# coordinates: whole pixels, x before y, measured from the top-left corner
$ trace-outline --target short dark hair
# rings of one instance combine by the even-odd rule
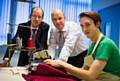
[[[33,7],[31,11],[30,17],[31,17],[34,10],[35,9],[41,9],[42,11],[42,18],[44,18],[44,12],[42,8],[34,7]]]
[[[82,17],[86,16],[92,19],[95,25],[98,23],[96,22],[100,22],[101,24],[101,19],[98,13],[94,12],[82,12],[81,14],[80,12],[79,18],[83,18]]]

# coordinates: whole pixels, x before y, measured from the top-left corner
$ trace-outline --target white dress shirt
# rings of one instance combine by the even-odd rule
[[[70,57],[75,56],[84,51],[88,48],[88,44],[86,42],[84,38],[86,37],[83,35],[83,32],[80,32],[76,23],[74,22],[67,22],[66,20],[64,28],[62,30],[64,33],[65,42],[64,43],[63,48],[62,48],[58,59],[65,61],[69,60],[68,59],[68,57]],[[59,38],[59,30],[56,29],[56,28],[52,28],[54,29],[51,29],[51,31],[49,43],[48,51],[50,54],[53,59],[54,57],[55,51],[58,46]]]

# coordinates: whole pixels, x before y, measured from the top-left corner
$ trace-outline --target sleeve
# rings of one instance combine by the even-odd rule
[[[66,37],[65,42],[61,51],[59,59],[65,61],[67,61],[69,56],[70,56],[74,49],[76,43],[79,37],[79,33],[80,34],[77,28],[78,28],[77,24],[75,23],[68,23],[70,24],[66,25],[68,29],[67,33],[68,31],[68,33]]]
[[[7,58],[11,59],[13,55],[14,51],[15,50],[11,50],[9,53],[9,48],[7,48],[6,52],[3,58],[3,61],[6,57]],[[12,44],[15,44],[16,42],[16,38],[18,35],[20,31],[20,27],[19,25],[16,33],[14,37],[13,39],[12,37]],[[10,57],[9,55],[10,52]]]
[[[22,29],[19,25],[15,35],[12,40],[12,43],[15,44],[16,43],[16,39],[18,35],[21,39],[22,32]]]

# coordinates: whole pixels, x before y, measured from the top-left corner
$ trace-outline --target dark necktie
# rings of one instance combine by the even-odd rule
[[[56,51],[55,57],[56,59],[59,58],[59,55],[63,46],[64,42],[65,42],[64,33],[63,31],[59,31],[59,36],[58,45],[58,49]]]
[[[32,29],[32,38],[34,42],[35,42],[37,29]]]
[[[59,44],[58,45],[60,52],[62,48],[65,40],[64,38],[64,34],[63,31],[59,31]]]

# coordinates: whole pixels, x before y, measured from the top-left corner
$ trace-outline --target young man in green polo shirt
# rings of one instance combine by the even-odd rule
[[[89,47],[88,52],[88,56],[85,57],[89,57],[86,62],[91,59],[92,60],[93,58],[93,60],[89,68],[87,66],[87,70],[85,66],[87,65],[82,66],[84,67],[82,68],[78,68],[71,65],[67,63],[63,62],[59,60],[49,60],[51,59],[45,60],[45,63],[49,64],[55,67],[59,67],[63,68],[69,72],[71,74],[77,77],[86,81],[120,81],[120,54],[119,50],[113,41],[108,38],[101,33],[100,28],[101,19],[99,15],[95,12],[84,12],[80,14],[80,23],[82,30],[87,37],[91,39],[92,43]],[[102,74],[100,73],[105,72]],[[85,64],[89,64],[87,63],[86,63]],[[90,57],[91,55],[91,58]]]

